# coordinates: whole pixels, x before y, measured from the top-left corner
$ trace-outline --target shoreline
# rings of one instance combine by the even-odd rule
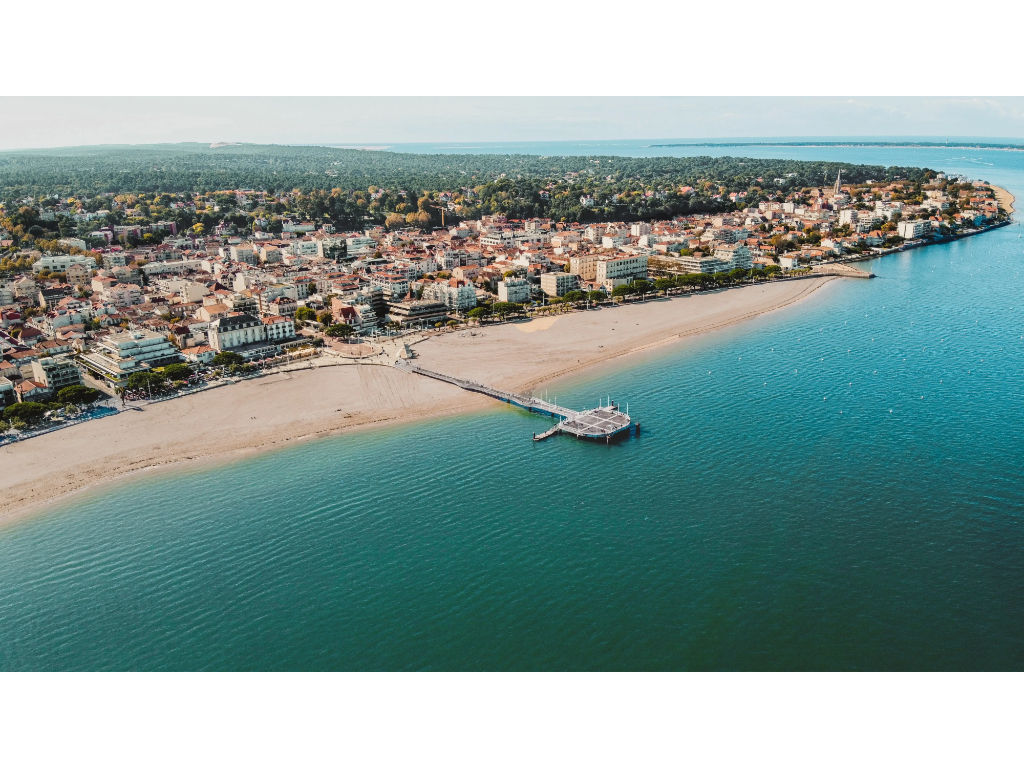
[[[0,486],[0,529],[35,516],[74,496],[148,473],[192,467],[198,469],[227,464],[304,442],[364,430],[394,427],[505,407],[500,403],[440,382],[379,365],[334,366],[283,372],[148,405],[141,409],[0,447],[0,458],[17,482]],[[651,350],[671,347],[805,301],[837,277],[827,276],[746,286],[705,294],[685,295],[426,337],[413,343],[418,360],[429,368],[520,392],[586,373],[609,370]]]
[[[998,203],[1012,216],[1015,211],[1014,206],[1015,200],[1015,196],[1005,188],[995,185],[990,185]]]

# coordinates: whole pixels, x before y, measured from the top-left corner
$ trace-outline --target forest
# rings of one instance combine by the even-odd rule
[[[541,215],[558,221],[653,220],[695,213],[730,211],[806,187],[832,183],[841,168],[844,183],[902,178],[920,182],[934,176],[934,171],[918,168],[734,157],[655,157],[495,155],[430,155],[310,146],[184,144],[84,147],[0,152],[0,200],[9,211],[31,199],[33,205],[70,197],[85,199],[114,195],[189,195],[236,189],[260,190],[301,201],[298,213],[309,219],[328,220],[342,229],[359,229],[370,223],[394,225],[399,215],[410,225],[438,226],[444,208],[447,224],[499,212],[516,219]]]

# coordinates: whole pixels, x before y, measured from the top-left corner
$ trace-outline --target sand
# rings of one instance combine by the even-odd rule
[[[993,185],[992,184],[991,187],[998,203],[1010,214],[1014,213],[1014,206],[1015,199],[1014,195],[1004,188]]]
[[[381,364],[349,364],[279,373],[153,404],[0,448],[0,524],[21,519],[74,492],[118,480],[135,473],[174,466],[234,460],[303,440],[347,431],[505,406],[484,396],[464,391],[444,383]],[[544,317],[526,321],[406,338],[421,366],[521,393],[559,378],[628,360],[631,355],[723,328],[799,302],[836,278],[824,277],[751,286]]]

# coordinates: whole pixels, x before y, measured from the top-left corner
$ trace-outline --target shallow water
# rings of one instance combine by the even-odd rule
[[[832,283],[820,298],[634,361],[613,373],[579,377],[550,390],[559,402],[587,407],[609,393],[629,405],[642,435],[609,447],[556,438],[535,445],[529,437],[548,421],[512,408],[309,443],[218,468],[153,476],[77,497],[41,516],[0,532],[0,669],[497,669],[1024,669],[1024,477],[1020,431],[1024,410],[1024,327],[1020,319],[1024,250],[1014,226],[958,242],[899,254],[864,265],[880,278]],[[1024,156],[962,151],[1008,158],[992,171],[992,182],[1024,190]],[[856,150],[850,161],[916,163],[912,150]]]

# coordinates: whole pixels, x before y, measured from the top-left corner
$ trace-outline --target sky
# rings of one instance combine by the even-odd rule
[[[416,142],[457,142],[811,136],[931,136],[943,138],[966,136],[1024,140],[1024,97],[606,97],[510,96],[488,97],[365,97],[187,97],[48,96],[42,97],[0,97],[0,150],[102,144],[221,141],[287,144],[351,144],[366,146]]]

